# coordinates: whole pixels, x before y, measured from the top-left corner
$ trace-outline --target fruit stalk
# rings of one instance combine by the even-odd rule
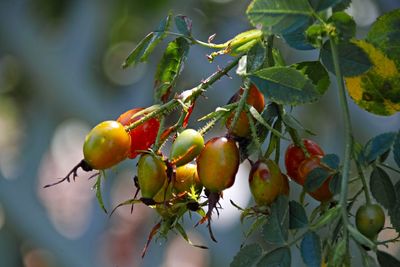
[[[341,109],[343,114],[345,142],[342,176],[341,187],[339,202],[342,208],[341,212],[342,214],[342,220],[344,224],[344,236],[347,237],[348,219],[347,209],[345,208],[347,203],[348,185],[351,158],[352,146],[352,132],[350,114],[345,91],[343,78],[341,72],[340,68],[337,48],[335,42],[334,37],[330,35],[329,37],[330,43],[333,62],[336,76],[337,84],[339,91],[339,101]]]

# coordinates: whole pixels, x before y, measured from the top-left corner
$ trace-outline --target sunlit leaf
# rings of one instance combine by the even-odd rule
[[[153,51],[156,46],[161,40],[165,38],[167,31],[169,27],[172,14],[169,14],[166,18],[161,21],[157,29],[146,36],[132,51],[127,58],[123,64],[123,68],[126,68],[130,66],[135,66],[137,63],[146,61],[148,57]]]
[[[347,41],[354,37],[356,32],[356,24],[354,20],[351,16],[346,13],[342,11],[338,12],[336,12],[332,14],[333,15],[329,18],[328,22],[334,24],[337,30],[339,36],[341,40],[343,40]]]
[[[298,70],[288,67],[272,67],[268,68],[262,69],[254,73],[250,78],[251,80],[264,95],[268,99],[279,104],[295,105],[314,102],[318,100],[320,96],[316,87],[310,79]]]
[[[105,207],[102,195],[101,187],[101,183],[102,175],[99,175],[97,178],[96,182],[94,186],[96,193],[96,197],[99,204],[102,210],[106,213],[107,213],[107,211]]]
[[[384,14],[377,19],[371,27],[369,31],[367,36],[366,41],[374,46],[384,53],[386,56],[394,61],[399,68],[400,64],[400,9],[396,9],[391,11]]]
[[[255,0],[248,6],[247,13],[248,18],[254,27],[261,24],[263,31],[278,34],[291,32],[296,29],[297,25],[309,19],[312,15],[312,11],[307,0]]]
[[[167,47],[161,60],[158,65],[157,71],[155,75],[155,100],[162,100],[162,102],[166,102],[173,86],[175,85],[177,78],[182,70],[187,57],[188,52],[190,47],[188,42],[184,37],[180,37],[169,43]]]

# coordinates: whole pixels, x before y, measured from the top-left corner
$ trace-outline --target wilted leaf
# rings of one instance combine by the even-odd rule
[[[347,78],[345,80],[348,92],[357,105],[369,112],[379,115],[388,116],[400,111],[400,79],[399,68],[392,59],[391,59],[378,48],[365,41],[357,41],[354,43],[365,51],[372,63],[373,67],[363,74],[358,76]]]

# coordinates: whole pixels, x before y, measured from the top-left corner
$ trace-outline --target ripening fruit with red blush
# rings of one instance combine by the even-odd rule
[[[250,133],[250,124],[246,112],[242,111],[239,116],[237,123],[233,129],[230,129],[231,124],[233,119],[235,115],[234,111],[228,118],[226,123],[226,127],[229,131],[229,133],[235,136],[242,137],[247,137]],[[246,103],[254,107],[258,112],[262,112],[265,104],[264,96],[257,88],[254,84],[250,84],[248,97]],[[243,93],[243,88],[239,88],[241,89],[233,96],[229,102],[232,103],[239,101]]]
[[[116,121],[104,121],[95,126],[88,134],[85,139],[83,147],[84,160],[91,168],[99,170],[110,168],[126,158],[129,152],[131,141],[129,134],[125,130],[124,126],[120,123]]]
[[[173,186],[177,194],[185,192],[190,192],[193,186],[196,192],[200,192],[202,188],[202,185],[198,176],[197,170],[197,166],[194,164],[188,163],[188,164],[178,167],[176,170],[175,178]]]
[[[249,176],[249,181],[250,189],[254,199],[258,205],[269,205],[274,202],[277,196],[283,193],[284,194],[288,193],[288,187],[287,178],[283,176],[280,170],[278,165],[273,161],[269,159],[262,159],[253,164]]]
[[[204,147],[204,140],[202,136],[198,131],[191,129],[186,129],[179,134],[176,138],[171,147],[170,157],[170,162],[178,167],[183,165],[191,161],[198,156]]]
[[[286,150],[285,155],[285,165],[287,172],[288,176],[300,185],[304,185],[305,177],[299,175],[299,167],[302,162],[306,159],[306,155],[304,153],[302,149],[294,144],[290,144]],[[318,155],[319,156],[325,156],[323,151],[318,144],[311,140],[307,139],[303,139],[303,143],[307,151],[309,152],[310,156]]]
[[[132,159],[139,155],[141,150],[148,150],[154,143],[156,139],[160,124],[159,119],[153,118],[149,120],[129,131],[129,134],[131,138],[131,145],[128,157]],[[142,118],[146,114],[141,114],[136,116],[134,115],[143,110],[143,108],[136,108],[129,110],[124,113],[116,120],[122,124],[122,125],[127,126]]]
[[[226,137],[217,137],[212,139],[211,139],[206,143],[204,148],[197,158],[197,171],[201,184],[211,192],[221,192],[225,189],[231,187],[234,183],[236,174],[238,170],[240,160],[239,155],[239,151],[234,140]]]

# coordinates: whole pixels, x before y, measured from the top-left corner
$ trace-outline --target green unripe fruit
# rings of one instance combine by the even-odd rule
[[[201,134],[195,130],[191,129],[186,129],[179,134],[173,143],[171,149],[170,157],[170,161],[178,167],[184,165],[192,160],[197,157],[202,150],[204,146],[204,140]]]
[[[164,185],[167,180],[166,168],[166,164],[162,160],[161,158],[155,155],[151,154],[145,154],[140,157],[138,164],[137,171],[138,180],[141,192],[142,197],[152,199],[160,190]]]
[[[359,232],[370,239],[374,239],[377,235],[383,228],[385,221],[385,217],[382,207],[377,204],[365,204],[360,206],[356,214],[356,225]]]

